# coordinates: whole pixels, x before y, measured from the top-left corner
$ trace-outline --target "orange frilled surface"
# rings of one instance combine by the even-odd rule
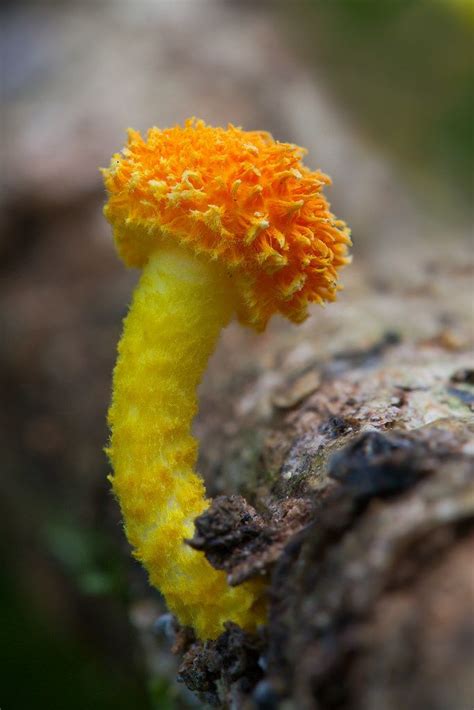
[[[330,178],[321,172],[311,171],[301,163],[305,150],[295,145],[276,141],[268,132],[245,131],[230,124],[226,129],[208,126],[201,120],[190,119],[184,125],[162,130],[155,127],[149,130],[145,141],[135,130],[129,130],[127,146],[113,157],[109,168],[103,171],[109,199],[104,211],[113,228],[119,254],[127,265],[141,267],[161,243],[172,241],[180,243],[198,255],[218,261],[234,280],[238,293],[238,316],[243,323],[261,331],[274,313],[280,313],[296,323],[305,319],[309,302],[334,301],[338,288],[338,269],[349,262],[350,232],[345,223],[335,218],[323,193],[324,186],[330,184]]]

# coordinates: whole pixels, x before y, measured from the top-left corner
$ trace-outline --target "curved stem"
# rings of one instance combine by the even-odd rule
[[[111,438],[108,452],[115,473],[111,479],[123,513],[127,537],[135,549],[135,555],[148,570],[151,582],[164,594],[169,608],[183,624],[192,626],[201,638],[211,638],[220,634],[224,621],[231,620],[248,629],[263,621],[260,582],[249,582],[236,588],[227,586],[225,573],[213,569],[202,554],[184,544],[183,539],[193,537],[194,519],[208,507],[203,482],[194,472],[197,455],[197,443],[191,434],[191,424],[197,409],[196,391],[221,330],[229,321],[234,311],[234,299],[231,281],[210,263],[202,261],[183,250],[170,248],[157,253],[145,267],[126,318],[114,375],[112,403],[109,412]]]

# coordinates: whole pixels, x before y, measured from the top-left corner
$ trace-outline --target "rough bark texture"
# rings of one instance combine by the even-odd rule
[[[248,336],[231,330],[215,363],[220,376],[205,383],[204,398],[208,409],[201,420],[202,468],[229,490],[238,486],[245,496],[219,496],[199,520],[191,545],[204,551],[215,568],[227,570],[230,584],[237,584],[257,574],[269,576],[269,623],[257,639],[230,627],[215,643],[186,645],[179,678],[204,702],[218,707],[265,708],[428,708],[468,708],[474,696],[473,663],[474,444],[472,334],[469,303],[446,298],[455,275],[458,292],[470,287],[472,272],[447,255],[424,269],[422,252],[418,255],[418,285],[407,285],[407,270],[381,276],[373,259],[352,267],[348,289],[341,303],[309,321],[300,332],[277,324],[266,343],[248,338],[244,358],[231,373],[219,364],[219,358],[229,358]]]

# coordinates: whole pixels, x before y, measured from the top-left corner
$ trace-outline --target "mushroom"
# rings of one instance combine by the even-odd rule
[[[117,249],[125,264],[143,270],[125,321],[113,378],[113,395],[108,417],[111,435],[107,452],[115,474],[109,477],[123,514],[126,534],[136,557],[148,570],[151,583],[158,587],[181,624],[193,627],[199,639],[216,638],[228,619],[251,631],[266,620],[265,580],[251,580],[237,587],[229,587],[224,572],[213,569],[203,554],[184,543],[194,534],[194,521],[209,505],[202,479],[195,472],[197,444],[190,431],[197,408],[196,390],[221,331],[235,314],[243,324],[262,331],[273,313],[279,313],[298,323],[306,318],[308,302],[322,303],[336,299],[338,269],[348,262],[349,229],[332,215],[321,189],[331,181],[322,172],[312,172],[302,164],[303,148],[274,140],[268,132],[245,131],[230,124],[226,129],[206,125],[202,120],[190,119],[182,126],[165,129],[151,128],[145,141],[137,131],[129,130],[127,147],[112,157],[110,168],[102,170],[109,198],[103,212],[112,226]]]

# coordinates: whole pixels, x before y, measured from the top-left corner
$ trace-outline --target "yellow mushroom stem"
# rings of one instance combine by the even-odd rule
[[[136,556],[148,570],[151,583],[161,590],[170,609],[183,625],[192,626],[200,638],[214,638],[222,632],[224,621],[232,620],[248,630],[265,621],[265,605],[262,580],[251,581],[234,588],[227,584],[225,573],[212,568],[203,554],[190,548],[183,540],[193,537],[195,520],[208,506],[203,481],[195,472],[198,445],[191,433],[191,423],[197,411],[197,388],[222,328],[227,325],[235,310],[235,296],[231,278],[208,259],[200,258],[177,246],[161,247],[152,255],[144,269],[124,324],[123,335],[118,348],[118,360],[114,371],[112,403],[109,412],[111,436],[108,452],[114,471],[111,481],[123,513],[126,533]]]

